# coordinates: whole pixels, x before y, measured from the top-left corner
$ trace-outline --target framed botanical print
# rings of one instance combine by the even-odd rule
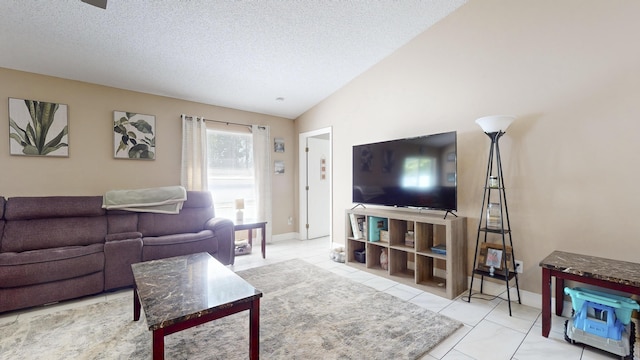
[[[155,116],[121,111],[114,111],[113,129],[114,143],[114,157],[118,159],[132,159],[155,160],[156,152],[156,148],[155,141],[156,137],[155,126]]]
[[[69,157],[68,120],[68,106],[64,104],[32,100],[9,98],[9,130],[10,155]]]

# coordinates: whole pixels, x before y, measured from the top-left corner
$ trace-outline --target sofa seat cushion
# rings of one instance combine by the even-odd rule
[[[74,278],[98,272],[102,272],[104,267],[104,244],[93,244],[86,246],[76,246],[48,249],[27,251],[19,253],[14,252],[0,253],[0,288],[5,288],[32,285]]]
[[[210,230],[205,230],[195,233],[185,233],[169,235],[153,237],[143,237],[143,246],[157,246],[170,245],[200,241],[213,238],[213,232]]]
[[[211,254],[216,254],[218,247],[218,242],[212,230],[203,230],[195,233],[186,233],[153,237],[143,237],[143,246],[142,250],[143,254],[143,261],[146,261],[163,258],[191,254],[201,252],[208,252]]]

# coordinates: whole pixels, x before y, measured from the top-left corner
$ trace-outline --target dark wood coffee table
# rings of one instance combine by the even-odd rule
[[[249,359],[259,359],[259,306],[262,293],[232,271],[227,268],[206,252],[189,255],[132,264],[134,279],[134,320],[139,321],[141,306],[144,310],[147,324],[152,333],[153,359],[164,359],[164,336],[239,312],[249,309],[250,323]]]

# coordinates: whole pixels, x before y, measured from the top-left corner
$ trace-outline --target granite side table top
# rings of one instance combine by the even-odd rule
[[[262,293],[232,271],[223,265],[207,253],[194,254],[132,264],[136,289],[143,308],[149,330],[154,330],[212,313],[222,309],[231,307],[238,303],[252,301],[256,298],[262,297]]]
[[[561,251],[554,251],[539,263],[541,267],[583,277],[591,278],[634,287],[640,287],[640,264],[626,261],[615,260],[599,257],[584,255]]]

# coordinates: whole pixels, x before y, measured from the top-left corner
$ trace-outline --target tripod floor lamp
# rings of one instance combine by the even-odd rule
[[[485,277],[501,280],[505,283],[510,316],[511,312],[510,280],[514,279],[519,304],[521,303],[512,237],[504,180],[499,144],[499,139],[504,135],[506,130],[515,119],[511,116],[488,116],[477,119],[476,122],[491,140],[488,162],[487,166],[483,196],[483,202],[479,218],[473,272],[467,302],[471,300],[473,285],[475,276],[480,276],[480,293],[482,293]]]

